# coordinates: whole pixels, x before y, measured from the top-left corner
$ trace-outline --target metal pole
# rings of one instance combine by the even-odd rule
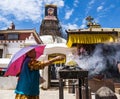
[[[64,99],[64,95],[63,88],[64,87],[63,84],[63,79],[61,78],[59,78],[59,99]]]
[[[82,87],[81,80],[80,77],[78,83],[79,95],[79,99],[82,99],[82,93],[81,95],[82,90],[81,92]]]

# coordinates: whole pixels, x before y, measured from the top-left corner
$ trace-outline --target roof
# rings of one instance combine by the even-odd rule
[[[45,7],[57,7],[57,5],[50,4],[46,4]]]
[[[16,29],[14,30],[0,30],[0,34],[4,34],[15,33],[23,34],[28,33],[33,33],[35,38],[36,38],[36,39],[39,45],[40,44],[42,43],[42,40],[40,39],[38,34],[35,29],[22,29],[18,30],[20,29]]]
[[[101,43],[116,42],[117,41],[118,33],[118,31],[113,31],[115,30],[109,31],[104,31],[101,29],[98,31],[94,31],[86,29],[87,30],[70,30],[66,31],[68,35],[67,44],[68,47],[71,47],[76,44],[96,44]]]

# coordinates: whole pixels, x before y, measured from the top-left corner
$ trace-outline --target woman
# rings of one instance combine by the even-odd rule
[[[15,99],[39,99],[39,80],[40,76],[39,71],[41,69],[45,69],[43,68],[51,64],[56,61],[64,59],[64,57],[62,56],[58,56],[50,60],[44,61],[39,61],[35,60],[36,54],[35,50],[32,50],[28,52],[24,61],[23,64],[20,75],[19,76],[18,82],[16,88],[15,92],[16,94]]]

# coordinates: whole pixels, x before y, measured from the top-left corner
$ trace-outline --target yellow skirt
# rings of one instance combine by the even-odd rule
[[[15,99],[39,99],[39,96],[30,96],[26,95],[16,94]]]

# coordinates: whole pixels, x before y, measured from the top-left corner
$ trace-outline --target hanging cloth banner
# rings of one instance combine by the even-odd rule
[[[117,37],[111,34],[69,34],[68,41],[67,40],[67,45],[68,47],[72,47],[73,44],[93,44],[102,43],[106,43],[115,42],[117,39]]]

